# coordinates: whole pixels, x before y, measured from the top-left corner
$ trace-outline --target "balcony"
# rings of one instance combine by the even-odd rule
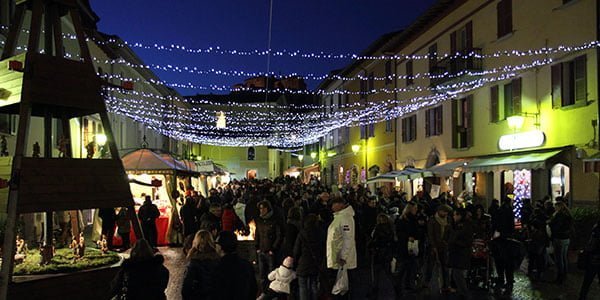
[[[481,75],[472,74],[483,71],[483,59],[481,58],[482,50],[481,48],[474,48],[472,49],[459,52],[464,56],[452,57],[448,57],[439,61],[431,68],[430,73],[432,76],[430,79],[430,86],[440,92],[447,90],[447,86],[458,83],[470,81],[481,77]],[[465,56],[473,51],[475,55]]]

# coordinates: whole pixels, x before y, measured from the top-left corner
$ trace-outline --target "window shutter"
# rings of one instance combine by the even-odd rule
[[[466,37],[466,51],[469,52],[473,49],[473,26],[472,21],[470,21],[465,25]]]
[[[430,121],[431,119],[430,114],[431,116],[432,109],[427,109],[425,113],[426,113],[425,120],[425,132],[426,137],[432,136],[431,135],[431,125]]]
[[[562,87],[561,81],[562,75],[562,64],[560,63],[551,66],[551,84],[552,88],[551,92],[552,96],[552,104],[553,108],[560,108],[562,105],[562,91],[561,87]]]
[[[406,85],[408,86],[413,84],[414,83],[414,79],[412,78],[413,74],[413,64],[412,60],[410,60],[406,62]]]
[[[410,127],[411,136],[410,140],[412,141],[416,140],[416,115],[414,115],[410,118],[411,122],[411,129]]]
[[[375,124],[373,123],[374,124],[370,124],[368,125],[369,131],[369,137],[374,137],[375,135]]]
[[[432,72],[433,68],[436,66],[437,62],[437,44],[434,44],[429,47],[429,52],[428,50],[429,56],[429,72]]]
[[[499,120],[499,94],[498,85],[497,85],[490,87],[490,122],[498,122]]]
[[[457,32],[455,31],[451,33],[450,37],[451,55],[455,55],[457,51]]]
[[[505,1],[500,1],[497,5],[497,37],[499,38],[503,36],[504,36],[505,32],[504,23],[505,5]]]
[[[575,100],[575,104],[585,104],[587,100],[587,92],[586,59],[586,55],[575,58],[574,63],[574,78]]]
[[[436,133],[437,135],[441,135],[442,134],[443,126],[442,122],[443,120],[443,105],[440,105],[440,106],[436,108],[436,115],[435,119],[436,129]]]
[[[504,24],[505,34],[507,34],[511,33],[513,29],[512,26],[512,0],[504,0],[505,4],[504,10],[505,8],[504,14],[505,22]]]
[[[403,142],[407,142],[407,118],[403,118],[402,121],[402,140]]]
[[[521,107],[522,107],[521,99],[522,85],[522,80],[521,78],[517,78],[512,80],[512,98],[513,114],[516,115],[520,114],[522,111]]]
[[[466,102],[467,107],[466,112],[466,118],[465,116],[466,124],[465,123],[466,131],[466,139],[467,141],[466,146],[471,148],[474,144],[473,143],[474,138],[473,133],[473,95],[469,95],[466,99],[467,104]]]
[[[452,99],[451,103],[452,111],[452,147],[454,148],[458,148],[458,124],[457,120],[458,116],[458,110],[457,112],[458,106],[457,108],[458,103],[457,99]]]

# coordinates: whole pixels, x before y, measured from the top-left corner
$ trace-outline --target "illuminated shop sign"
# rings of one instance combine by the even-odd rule
[[[498,145],[500,150],[510,150],[528,148],[541,146],[545,140],[545,136],[543,132],[538,130],[533,131],[525,132],[506,135],[500,137]]]

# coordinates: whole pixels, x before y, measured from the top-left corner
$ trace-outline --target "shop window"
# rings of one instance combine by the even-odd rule
[[[521,98],[522,83],[521,78],[516,78],[509,83],[504,86],[503,91],[504,117],[507,117],[521,114],[521,109],[522,105],[521,102]]]
[[[473,146],[473,96],[469,95],[468,97],[459,99],[452,99],[452,144],[453,148],[467,148]]]
[[[500,38],[512,32],[513,28],[512,27],[512,0],[501,0],[497,5],[497,37]]]
[[[553,108],[558,108],[570,106],[574,107],[587,105],[587,81],[586,54],[569,61],[556,64],[551,67],[552,97]]]
[[[413,115],[402,119],[402,142],[406,143],[411,142],[416,140],[416,115]]]
[[[408,61],[407,61],[405,66],[406,68],[406,86],[409,86],[413,84],[414,83],[413,70],[413,62],[414,61],[410,60]]]
[[[440,106],[426,110],[425,126],[426,130],[426,137],[441,135],[443,126],[442,123],[443,107],[441,104]]]
[[[531,199],[532,192],[531,188],[532,176],[531,170],[524,169],[520,170],[512,170],[503,172],[503,177],[504,179],[503,186],[512,186],[512,195],[509,194],[504,196],[513,197],[513,210],[517,219],[521,219],[521,211],[523,204],[523,199]]]

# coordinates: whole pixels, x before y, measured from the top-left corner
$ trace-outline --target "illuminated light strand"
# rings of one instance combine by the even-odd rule
[[[416,55],[407,55],[403,54],[370,56],[351,53],[339,54],[327,53],[324,51],[310,53],[300,50],[289,50],[285,49],[281,50],[247,50],[225,49],[219,46],[211,46],[204,48],[195,48],[177,44],[163,45],[156,43],[130,42],[120,39],[110,38],[105,41],[101,41],[87,37],[85,41],[92,41],[97,44],[102,45],[113,45],[119,47],[142,48],[140,49],[167,51],[171,52],[176,51],[180,51],[193,54],[221,54],[245,56],[257,55],[260,56],[284,56],[304,58],[327,59],[379,60],[426,60],[430,59],[430,54]],[[472,51],[468,53],[434,53],[438,60],[447,58],[454,59],[461,58],[463,59],[472,57],[477,58],[496,58],[504,56],[511,57],[548,55],[553,53],[578,51],[585,48],[594,48],[600,46],[600,41],[595,40],[576,46],[561,45],[554,47],[544,47],[536,49],[520,50],[515,49],[511,50],[501,50],[488,54],[480,54],[476,51]],[[63,38],[76,40],[77,36],[75,34],[63,33]],[[23,32],[29,34],[29,30],[22,29]],[[8,28],[5,26],[0,26],[3,30]]]
[[[268,145],[282,147],[287,147],[300,146],[315,140],[338,128],[358,124],[366,125],[370,123],[360,120],[377,120],[371,116],[377,111],[367,111],[357,115],[355,119],[351,120],[349,119],[341,121],[329,127],[320,127],[321,130],[305,132],[301,130],[289,131],[297,137],[294,139],[283,139],[279,137],[283,134],[275,131],[271,134],[266,136],[258,135],[252,137],[248,137],[224,134],[217,139],[202,134],[207,131],[205,127],[199,127],[190,123],[173,122],[162,119],[156,120],[145,118],[138,112],[128,112],[122,109],[119,113],[126,114],[147,125],[154,128],[160,128],[161,132],[169,136],[181,138],[192,141],[210,144],[236,146]],[[460,90],[439,94],[417,97],[399,102],[409,103],[391,110],[387,110],[383,112],[388,115],[378,119],[395,118],[402,117],[403,115],[428,106],[434,105],[451,98],[458,93],[465,93],[478,88],[486,84],[511,78],[519,74],[513,73],[511,74],[504,74],[500,76],[483,80],[479,80],[469,84],[465,84]],[[177,130],[167,130],[161,127],[175,128]],[[286,136],[289,132],[285,132]]]

